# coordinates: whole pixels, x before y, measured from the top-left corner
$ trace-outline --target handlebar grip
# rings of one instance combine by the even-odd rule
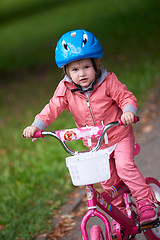
[[[135,116],[134,119],[134,124],[135,124],[139,121],[140,121],[139,117],[137,116]],[[124,125],[121,119],[118,119],[119,125],[119,126],[123,126]]]
[[[39,131],[36,131],[34,135],[33,134],[33,138],[41,138],[39,137],[44,138],[44,136],[42,134],[43,130]]]
[[[140,120],[139,116],[135,116],[134,119],[134,124],[136,124],[139,120],[140,122]]]

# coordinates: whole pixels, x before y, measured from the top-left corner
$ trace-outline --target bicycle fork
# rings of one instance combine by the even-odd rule
[[[87,185],[86,188],[87,197],[88,203],[88,207],[89,211],[86,213],[82,220],[81,224],[81,228],[82,238],[85,240],[89,240],[88,235],[86,228],[87,223],[90,218],[95,216],[99,218],[103,221],[105,228],[105,233],[108,240],[112,240],[110,223],[107,217],[96,209],[98,205],[105,212],[110,216],[119,222],[123,219],[123,225],[125,225],[129,231],[130,235],[133,235],[139,233],[139,230],[136,225],[132,220],[132,219],[126,216],[119,210],[113,205],[111,203],[114,198],[110,197],[106,192],[104,197],[103,198],[103,193],[101,194],[96,191],[93,187],[93,185]]]
[[[81,223],[81,227],[82,239],[87,240],[89,240],[88,235],[86,228],[86,225],[88,221],[91,217],[95,217],[95,216],[99,218],[103,221],[105,226],[106,236],[108,240],[112,240],[112,238],[110,232],[111,232],[110,225],[108,218],[100,212],[95,209],[91,209],[93,210],[89,210],[83,218]]]
[[[88,211],[83,218],[81,222],[81,229],[82,239],[85,240],[89,240],[88,235],[86,228],[87,223],[90,218],[95,216],[99,218],[103,221],[105,228],[106,236],[108,240],[112,240],[111,233],[110,223],[107,217],[96,209],[97,208],[96,195],[94,190],[93,185],[87,185],[86,188],[87,197],[88,201]]]

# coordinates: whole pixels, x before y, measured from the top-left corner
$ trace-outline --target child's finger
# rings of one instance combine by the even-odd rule
[[[37,141],[39,139],[37,138],[33,138],[32,141],[33,142]]]

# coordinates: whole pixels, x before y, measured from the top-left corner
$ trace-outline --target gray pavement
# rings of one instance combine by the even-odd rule
[[[144,177],[151,176],[157,178],[160,182],[160,110],[158,114],[147,123],[144,127],[142,126],[140,131],[136,139],[141,148],[141,152],[135,158],[136,163],[142,173]]]

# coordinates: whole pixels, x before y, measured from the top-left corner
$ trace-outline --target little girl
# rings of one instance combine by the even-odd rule
[[[131,124],[134,122],[134,117],[137,113],[137,101],[134,95],[128,90],[126,86],[119,81],[113,72],[108,72],[100,66],[100,60],[103,54],[103,50],[97,38],[91,33],[84,30],[77,30],[65,33],[58,42],[55,51],[55,58],[58,68],[64,68],[65,76],[58,86],[53,96],[50,101],[36,117],[32,125],[23,130],[23,136],[27,138],[31,138],[37,130],[41,130],[47,127],[58,117],[60,113],[66,109],[72,113],[77,127],[81,127],[105,124],[115,121],[120,117],[125,126],[121,127],[114,127],[108,131],[108,144],[104,141],[101,148],[110,148],[111,155],[110,159],[111,177],[109,180],[101,183],[104,189],[108,191],[109,187],[116,183],[120,178],[127,185],[135,199],[140,222],[141,226],[157,219],[157,214],[154,207],[156,200],[151,187],[146,184],[144,179],[134,162],[134,143],[135,143],[133,131]],[[113,201],[115,205],[125,212],[123,196]],[[112,232],[114,236],[116,223],[114,220]],[[96,143],[93,139],[92,148]],[[87,140],[83,144],[88,145]],[[33,141],[37,140],[34,137]]]

